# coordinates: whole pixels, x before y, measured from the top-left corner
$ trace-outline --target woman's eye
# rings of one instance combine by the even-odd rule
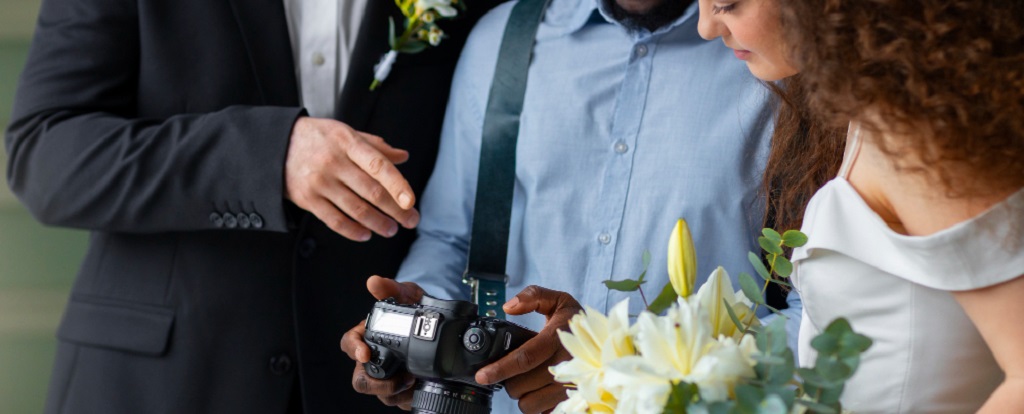
[[[728,13],[734,9],[735,7],[735,3],[731,4],[725,5],[724,6],[712,5],[712,14],[715,15],[722,13]]]

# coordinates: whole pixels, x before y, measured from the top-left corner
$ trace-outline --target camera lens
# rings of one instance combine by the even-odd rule
[[[412,408],[412,413],[437,414],[486,414],[490,413],[492,390],[451,381],[419,379],[415,386]]]

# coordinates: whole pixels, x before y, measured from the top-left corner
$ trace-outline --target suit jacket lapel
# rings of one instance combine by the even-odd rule
[[[265,105],[299,106],[299,97],[293,56],[284,8],[282,0],[229,0],[243,38],[258,85]]]
[[[357,129],[365,128],[381,90],[370,92],[369,87],[373,79],[374,66],[389,49],[388,40],[388,17],[393,18],[399,27],[404,23],[404,18],[392,0],[369,0],[352,55],[347,79],[340,95],[336,112],[337,118]]]

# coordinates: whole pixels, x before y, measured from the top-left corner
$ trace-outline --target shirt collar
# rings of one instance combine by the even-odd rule
[[[545,15],[545,24],[559,28],[560,34],[566,35],[578,32],[588,25],[593,24],[613,24],[625,28],[617,21],[611,15],[604,7],[601,0],[552,0]],[[658,29],[653,33],[649,33],[645,30],[635,33],[630,33],[635,37],[642,37],[646,35],[656,35],[670,31],[689,20],[698,17],[698,1],[693,1],[684,13],[672,23]]]

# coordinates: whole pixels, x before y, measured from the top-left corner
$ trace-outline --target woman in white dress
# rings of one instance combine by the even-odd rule
[[[774,173],[768,187],[787,192],[785,178],[838,169],[835,178],[821,185],[806,206],[801,227],[811,240],[792,254],[796,267],[792,281],[803,297],[804,313],[799,352],[802,365],[815,360],[809,340],[836,317],[847,317],[855,329],[875,340],[841,398],[845,408],[855,412],[892,413],[1024,413],[1024,257],[1024,0],[701,0],[700,33],[707,39],[721,37],[761,80],[772,81],[790,78],[789,89],[783,82],[784,110],[794,112],[802,127],[779,126],[772,159],[788,160],[788,174]],[[803,158],[803,150],[784,143],[795,139],[824,148],[806,148],[810,152],[835,153],[834,128],[848,126],[842,165],[826,157]],[[802,207],[800,197],[782,197],[786,202],[770,204],[781,211]]]

